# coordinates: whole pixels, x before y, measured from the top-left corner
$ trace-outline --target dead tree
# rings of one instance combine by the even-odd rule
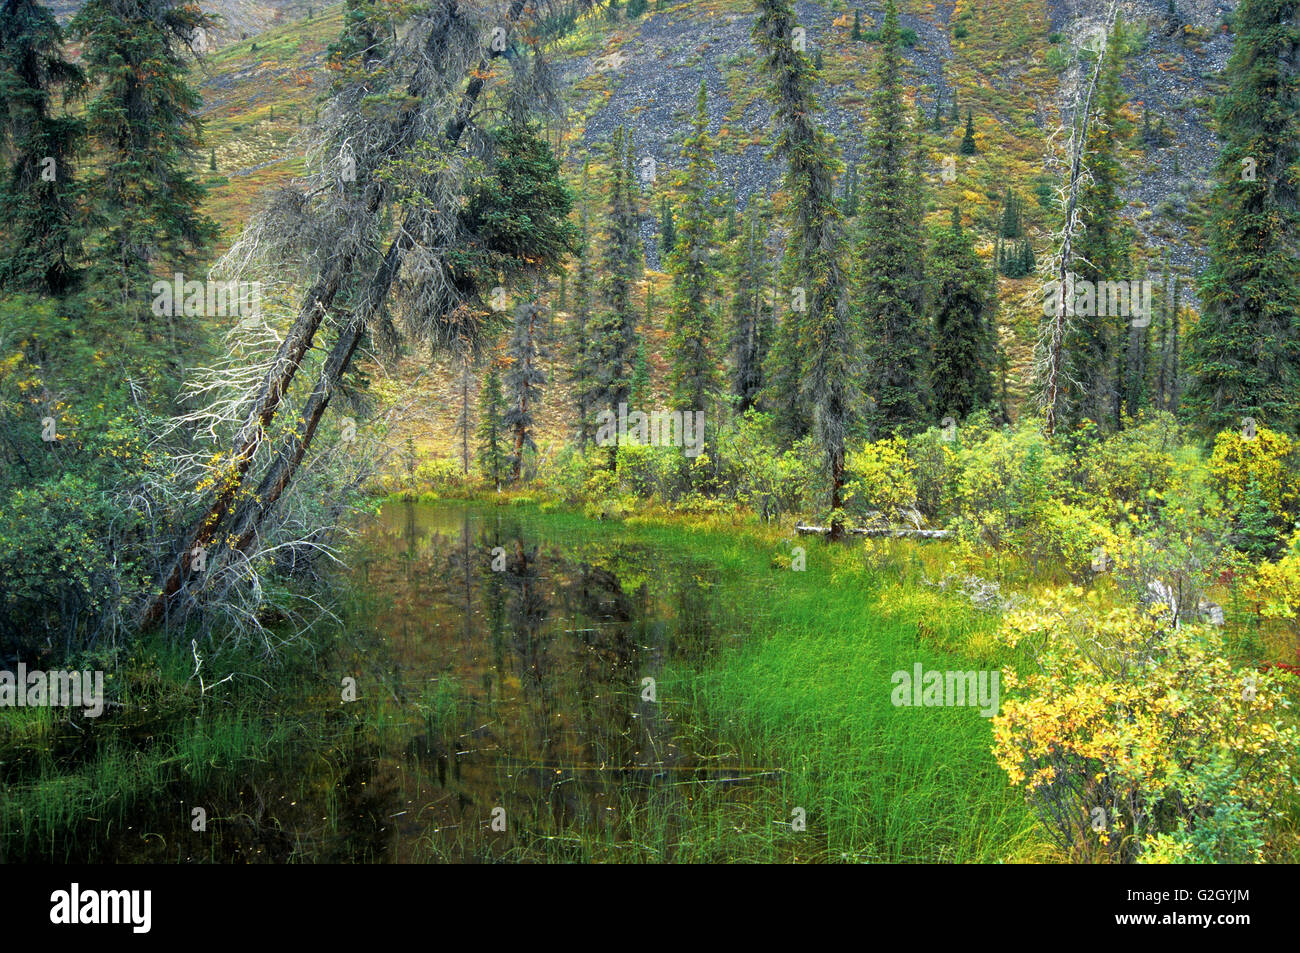
[[[191,554],[204,551],[207,563],[245,552],[295,476],[353,357],[369,332],[391,348],[399,335],[387,308],[392,290],[400,288],[406,332],[437,347],[481,336],[481,319],[473,283],[448,263],[448,253],[462,239],[457,220],[467,162],[487,146],[477,124],[489,86],[508,88],[513,102],[555,105],[552,82],[533,35],[531,56],[519,49],[519,37],[529,34],[558,3],[511,0],[504,7],[435,0],[403,25],[387,58],[337,92],[323,115],[308,157],[314,172],[297,188],[284,190],[248,229],[218,268],[229,276],[257,273],[275,285],[276,275],[292,265],[297,273],[287,284],[308,287],[291,325],[256,385],[236,401],[223,402],[222,413],[242,419],[228,449],[209,469],[213,490],[163,568],[159,589],[139,613],[143,628],[161,622],[195,572]],[[290,387],[312,351],[321,328],[332,323],[337,331],[316,378],[289,426],[276,426],[289,401]],[[495,69],[503,58],[510,69],[505,80]],[[574,0],[580,10],[596,5],[594,0]],[[221,424],[208,423],[209,432],[218,436]],[[255,489],[248,488],[257,471],[261,476]]]
[[[1042,272],[1049,283],[1055,284],[1053,311],[1041,325],[1035,349],[1035,375],[1038,385],[1038,402],[1045,414],[1045,428],[1049,436],[1055,433],[1065,389],[1069,383],[1065,342],[1071,331],[1070,316],[1073,307],[1071,270],[1075,260],[1074,243],[1082,228],[1078,198],[1089,178],[1086,163],[1086,150],[1096,90],[1108,52],[1107,47],[1116,16],[1116,6],[1112,0],[1105,16],[1104,29],[1094,28],[1089,34],[1096,39],[1096,61],[1086,83],[1080,76],[1074,85],[1074,98],[1070,110],[1070,134],[1064,149],[1064,160],[1054,153],[1049,155],[1048,164],[1058,168],[1064,164],[1067,171],[1064,185],[1058,191],[1064,214],[1064,224],[1058,234],[1055,253],[1044,258]]]
[[[474,365],[468,353],[463,353],[460,357],[460,369],[456,383],[456,398],[459,404],[459,409],[454,425],[454,432],[459,439],[462,474],[468,478],[471,457],[470,448],[470,439],[473,429],[473,399],[476,392],[474,372]]]

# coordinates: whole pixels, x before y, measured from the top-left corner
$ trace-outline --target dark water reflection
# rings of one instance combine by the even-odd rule
[[[98,735],[70,739],[74,755],[112,746],[130,766],[152,753],[172,774],[160,787],[125,788],[99,811],[57,836],[23,840],[7,830],[0,855],[9,860],[128,862],[315,862],[675,859],[680,833],[690,840],[688,808],[761,793],[769,774],[738,768],[707,726],[693,724],[684,682],[669,673],[698,669],[748,625],[740,586],[678,547],[658,548],[633,533],[575,518],[505,507],[390,504],[360,527],[340,582],[345,624],[314,661],[233,684],[185,711],[143,706]],[[242,741],[222,748],[232,718],[241,725]],[[213,754],[185,760],[197,737]],[[201,807],[209,822],[199,831],[190,818]],[[345,681],[355,680],[356,700],[342,698]],[[239,686],[259,684],[266,689],[250,695]]]
[[[685,709],[662,698],[664,666],[702,664],[734,622],[734,607],[726,605],[726,589],[704,566],[639,545],[611,542],[587,523],[522,516],[511,510],[405,504],[388,505],[360,539],[353,578],[366,595],[365,627],[374,638],[385,687],[400,704],[433,712],[403,748],[412,770],[402,772],[406,809],[385,852],[400,860],[426,852],[449,859],[526,858],[543,849],[548,856],[593,838],[605,843],[634,835],[627,814],[657,818],[670,825],[700,774],[690,739],[697,737],[674,720]]]

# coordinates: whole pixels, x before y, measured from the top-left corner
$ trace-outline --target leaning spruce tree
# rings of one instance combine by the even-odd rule
[[[240,559],[281,523],[279,501],[292,486],[363,339],[391,324],[389,302],[396,297],[402,332],[439,349],[483,340],[485,298],[495,284],[528,282],[557,268],[560,242],[523,248],[513,236],[556,234],[565,222],[553,220],[555,182],[533,179],[540,166],[531,160],[515,171],[478,120],[502,114],[497,102],[524,108],[554,103],[553,73],[544,66],[545,47],[564,32],[538,33],[543,20],[556,13],[591,10],[594,0],[509,0],[497,18],[483,18],[454,0],[434,0],[393,13],[419,44],[395,44],[376,68],[346,81],[319,113],[307,178],[282,189],[252,221],[221,264],[226,277],[296,281],[301,302],[274,355],[267,355],[264,374],[204,412],[213,415],[237,406],[239,419],[221,421],[221,429],[234,431],[217,463],[187,463],[184,479],[208,477],[212,490],[178,517],[174,548],[164,559],[156,593],[141,608],[138,619],[145,628],[184,612],[197,588],[191,553],[207,546],[209,567]],[[474,169],[458,161],[467,132],[489,149]],[[502,190],[474,188],[475,169],[511,182],[508,201],[496,202]],[[520,62],[524,56],[538,68],[494,70],[498,57]],[[295,386],[302,368],[318,367],[305,386]],[[324,356],[319,363],[303,360],[314,347]],[[346,316],[326,324],[326,315]],[[315,250],[304,261],[301,248]]]
[[[1228,92],[1219,100],[1218,129],[1222,143],[1211,202],[1209,264],[1201,280],[1202,316],[1187,332],[1188,364],[1191,380],[1182,405],[1209,432],[1240,426],[1245,417],[1294,433],[1300,425],[1300,204],[1297,194],[1297,161],[1300,156],[1300,101],[1296,89],[1295,51],[1300,44],[1300,7],[1292,0],[1243,0],[1235,13],[1236,42],[1227,68]]]

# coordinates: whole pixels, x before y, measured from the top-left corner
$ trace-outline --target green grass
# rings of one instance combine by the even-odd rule
[[[51,709],[0,709],[0,759],[4,782],[0,790],[0,859],[60,861],[94,856],[135,819],[155,817],[190,797],[209,804],[232,793],[263,766],[282,756],[299,730],[295,721],[276,709],[283,700],[266,681],[250,680],[246,689],[204,699],[189,677],[193,664],[187,649],[159,642],[143,643],[114,674],[126,684],[106,691],[116,702],[101,718],[68,720],[64,712]],[[253,670],[254,660],[209,659],[209,666],[238,665],[243,671]],[[293,670],[293,660],[286,659],[281,673]]]
[[[920,662],[927,669],[992,669],[1009,660],[991,654],[989,636],[996,619],[921,587],[915,571],[891,561],[869,571],[863,565],[860,545],[832,553],[819,543],[800,542],[808,548],[808,569],[801,573],[770,566],[773,555],[748,539],[686,532],[679,541],[732,577],[772,579],[770,584],[750,587],[743,598],[756,623],[750,636],[706,671],[680,674],[664,691],[682,690],[699,714],[693,721],[719,726],[722,742],[733,747],[744,763],[785,770],[780,798],[768,801],[758,817],[743,818],[741,849],[756,861],[783,858],[904,862],[988,862],[1042,855],[1042,844],[1029,811],[993,761],[991,723],[972,708],[895,708],[890,700],[891,674]],[[796,806],[805,809],[808,825],[804,844],[784,826]]]

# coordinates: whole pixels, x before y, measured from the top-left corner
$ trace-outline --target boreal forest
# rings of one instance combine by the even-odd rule
[[[1300,3],[1288,0],[0,0],[0,861],[7,863],[546,863],[1274,864],[1300,858]]]

